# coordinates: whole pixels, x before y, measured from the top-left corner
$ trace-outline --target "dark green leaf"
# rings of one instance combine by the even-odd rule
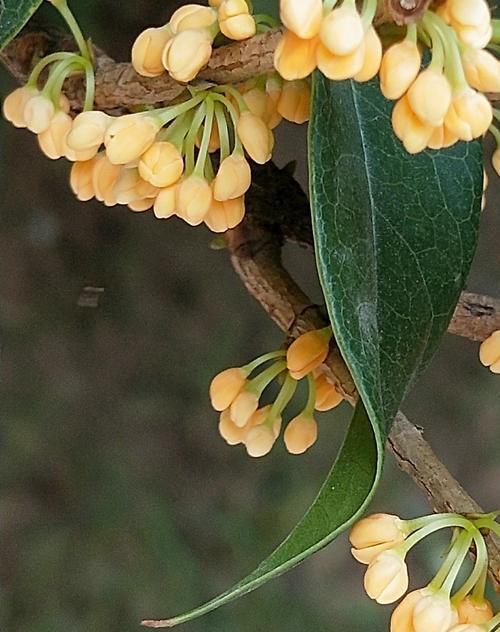
[[[444,151],[426,151],[414,156],[408,154],[392,132],[390,120],[391,104],[381,95],[377,79],[365,85],[354,82],[330,82],[318,73],[314,80],[314,110],[310,130],[310,160],[313,219],[318,267],[329,313],[340,349],[349,367],[372,422],[386,434],[406,393],[416,377],[433,355],[449,323],[470,267],[476,246],[482,191],[482,148],[479,142],[458,144]]]
[[[253,3],[254,14],[265,14],[270,15],[277,19],[279,18],[279,0],[253,0],[252,5]]]
[[[228,591],[213,600],[190,612],[163,622],[164,627],[171,627],[188,621],[203,615],[255,589],[269,580],[285,572],[328,544],[361,513],[370,499],[380,476],[383,445],[379,437],[374,437],[373,429],[367,416],[364,407],[361,403],[357,408],[344,443],[336,461],[314,502],[307,513],[282,544],[252,573]]]
[[[40,5],[43,0],[0,0],[0,51],[17,34],[26,23]]]

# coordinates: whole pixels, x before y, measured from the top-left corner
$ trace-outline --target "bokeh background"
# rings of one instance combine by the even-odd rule
[[[75,201],[68,185],[68,164],[45,160],[29,132],[16,130],[0,121],[0,629],[9,632],[134,632],[141,617],[173,615],[205,600],[247,574],[288,532],[313,498],[334,457],[350,414],[348,406],[322,416],[320,442],[300,459],[287,454],[281,444],[265,460],[251,460],[241,448],[229,448],[217,435],[217,417],[208,405],[207,386],[215,372],[242,363],[282,343],[282,335],[246,293],[230,266],[225,252],[211,249],[212,235],[203,228],[193,229],[176,220],[161,223],[151,215]],[[427,437],[454,474],[487,510],[499,505],[499,379],[481,367],[477,359],[477,345],[447,335],[437,357],[404,406],[410,418],[425,427]],[[296,569],[237,602],[184,627],[190,631],[288,632],[386,630],[390,609],[373,604],[362,592],[362,568],[351,559],[345,536]],[[153,0],[119,3],[109,0],[75,0],[72,4],[86,33],[118,60],[127,60],[132,40],[144,27],[164,23],[177,3]],[[483,219],[480,247],[469,284],[471,290],[500,295],[500,269],[498,189],[493,181]],[[389,458],[384,479],[373,507],[409,516],[429,512],[423,496]],[[298,159],[297,176],[305,183],[305,129],[283,124],[278,133],[276,163]],[[316,300],[321,302],[312,253],[289,247],[286,262]],[[411,556],[412,585],[421,586],[436,567],[443,540],[436,539]],[[78,306],[82,289],[88,285],[105,288],[96,309]],[[5,70],[0,70],[0,95],[15,87]]]

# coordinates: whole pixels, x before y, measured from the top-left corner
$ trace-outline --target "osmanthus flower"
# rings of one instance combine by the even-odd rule
[[[483,365],[490,368],[491,373],[500,374],[500,330],[499,330],[492,333],[480,346],[480,360]]]
[[[443,632],[469,630],[475,632],[476,628],[483,632],[495,629],[500,621],[500,615],[493,616],[491,605],[484,597],[488,566],[488,555],[481,529],[486,528],[499,532],[499,526],[495,521],[497,514],[479,515],[467,518],[457,514],[438,514],[412,520],[403,520],[390,514],[375,514],[358,522],[353,528],[350,536],[354,557],[368,566],[364,580],[365,590],[371,598],[382,604],[393,603],[405,594],[408,584],[406,557],[412,548],[427,537],[443,528],[451,528],[453,532],[452,540],[439,570],[431,582],[425,587],[409,593],[393,611],[390,626],[391,632]],[[462,585],[453,593],[454,586],[467,558],[471,544],[476,548],[476,558],[472,570]]]
[[[294,376],[288,368],[287,350],[282,349],[262,356],[245,366],[227,369],[215,376],[210,385],[210,397],[213,408],[220,413],[219,432],[229,445],[243,444],[250,456],[257,457],[263,456],[271,451],[280,434],[285,410],[295,395],[298,383],[303,378],[307,378],[308,394],[306,402],[300,413],[287,422],[283,437],[285,446],[289,453],[296,455],[304,453],[316,442],[318,435],[318,426],[315,416],[315,411],[326,411],[336,407],[343,399],[334,386],[317,367],[317,363],[299,377]],[[265,391],[273,382],[278,382],[280,386],[278,394],[270,405],[262,405],[262,399]],[[329,336],[321,329],[319,335],[322,340]],[[310,331],[297,339],[305,337],[306,341],[311,339]],[[317,384],[321,385],[322,393],[317,392]]]

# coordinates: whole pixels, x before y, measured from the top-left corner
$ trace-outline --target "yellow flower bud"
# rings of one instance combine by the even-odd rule
[[[497,330],[490,335],[480,346],[480,360],[483,365],[490,368],[493,373],[500,374],[500,330]]]
[[[362,68],[354,77],[355,80],[359,82],[365,82],[371,80],[378,72],[380,68],[382,57],[382,43],[377,33],[371,25],[364,38],[365,47],[364,60]]]
[[[479,137],[486,133],[493,119],[493,114],[491,105],[487,98],[482,94],[471,89],[467,89],[454,98],[448,111],[445,118],[445,126],[460,139],[465,141],[469,141]]]
[[[220,414],[218,430],[220,434],[225,441],[231,446],[241,444],[244,440],[248,432],[251,421],[243,428],[239,427],[231,420],[229,410],[225,410]]]
[[[494,168],[496,173],[500,176],[500,148],[498,148],[493,152],[492,159],[492,164]]]
[[[208,62],[212,53],[212,45],[213,39],[209,32],[205,30],[189,29],[179,33],[169,40],[164,49],[162,59],[163,64],[173,78],[180,82],[187,83],[191,81],[196,77],[198,73]]]
[[[480,28],[460,25],[459,23],[452,21],[452,25],[461,43],[466,46],[479,49],[487,46],[492,37],[492,27],[490,22],[486,23]]]
[[[145,198],[143,199],[133,200],[127,204],[128,208],[132,211],[137,212],[143,212],[149,210],[153,207],[154,203],[154,198]]]
[[[59,109],[52,119],[48,129],[38,135],[38,142],[41,149],[44,154],[51,159],[55,160],[64,156],[66,152],[66,139],[71,129],[74,120],[66,113]]]
[[[70,184],[71,188],[79,201],[87,201],[93,198],[95,194],[92,182],[93,170],[96,163],[96,157],[90,160],[82,162],[75,162],[72,166],[70,174]]]
[[[209,211],[204,220],[208,228],[214,232],[218,233],[222,233],[237,226],[243,220],[245,213],[244,197],[220,202],[214,199]]]
[[[248,162],[242,154],[232,154],[224,159],[220,165],[213,187],[213,195],[216,201],[224,201],[238,198],[244,195],[251,185],[251,170]]]
[[[452,605],[449,598],[438,593],[424,595],[415,605],[413,615],[413,623],[415,632],[448,632],[450,628],[458,623],[458,617],[456,609]]]
[[[177,194],[177,212],[185,221],[191,225],[197,225],[201,223],[209,211],[213,198],[212,189],[206,178],[193,174],[180,182]]]
[[[249,111],[245,111],[240,115],[237,126],[237,133],[245,149],[251,158],[253,160],[259,164],[263,164],[270,160],[274,144],[274,137],[272,132],[266,124],[261,118],[256,116]]]
[[[329,350],[329,343],[332,336],[331,331],[329,328],[318,330],[312,330],[298,337],[290,346],[287,351],[287,367],[293,378],[299,380],[322,364],[326,360]]]
[[[159,28],[149,28],[145,30],[138,36],[133,45],[131,53],[132,64],[137,73],[143,76],[150,77],[160,76],[165,70],[162,61],[162,56],[165,46],[172,36],[172,30],[168,27],[163,27]]]
[[[170,18],[169,25],[172,33],[176,34],[182,31],[193,29],[205,29],[214,25],[217,19],[217,13],[213,8],[195,4],[190,4],[179,7]]]
[[[26,120],[24,114],[24,110],[27,103],[30,99],[39,94],[39,91],[34,87],[24,86],[14,90],[3,100],[2,109],[4,118],[18,128],[26,128]]]
[[[486,599],[477,600],[471,596],[467,596],[457,604],[457,611],[460,624],[478,624],[487,623],[492,619],[494,615],[491,603]]]
[[[389,543],[393,546],[403,541],[408,533],[403,521],[397,516],[383,513],[376,513],[360,520],[354,525],[349,535],[349,539],[354,548],[359,549],[381,544]]]
[[[360,73],[363,68],[365,57],[365,45],[363,40],[361,44],[352,54],[342,55],[334,55],[323,45],[319,44],[316,54],[318,68],[326,77],[332,80],[341,80],[353,78],[356,74]]]
[[[230,406],[245,384],[247,377],[247,373],[241,368],[231,368],[225,370],[214,377],[210,385],[210,397],[213,408],[217,411],[222,412]]]
[[[279,434],[281,426],[281,417],[276,417],[273,421],[272,427],[264,424],[271,408],[270,405],[256,411],[249,420],[248,424],[251,428],[246,435],[244,439],[244,443],[248,454],[252,457],[259,458],[269,453],[274,445]]]
[[[308,83],[300,79],[299,81],[285,82],[279,99],[277,108],[280,115],[285,119],[294,123],[301,124],[309,120],[310,110],[310,101],[311,95]]]
[[[351,55],[355,50],[359,48],[364,38],[364,30],[361,18],[355,7],[350,5],[345,5],[335,9],[323,19],[320,31],[320,39],[322,43],[333,55],[340,56]]]
[[[218,15],[220,28],[223,34],[230,39],[235,40],[243,40],[254,36],[256,32],[256,24],[254,18],[250,15],[248,6],[245,0],[223,0],[219,7]]]
[[[167,219],[176,214],[177,208],[177,196],[178,184],[161,189],[154,203],[154,214],[159,219]]]
[[[318,35],[323,18],[323,4],[322,0],[280,0],[280,14],[281,20],[288,30],[303,39],[311,39]]]
[[[38,134],[43,132],[48,129],[55,114],[55,108],[52,100],[41,94],[37,94],[26,101],[23,113],[24,118],[27,128],[34,133]]]
[[[391,617],[390,626],[390,632],[414,632],[413,621],[413,616],[415,605],[429,592],[424,588],[413,591],[406,596],[394,610]]]
[[[112,194],[116,197],[116,203],[123,205],[127,205],[138,200],[153,197],[157,194],[158,190],[149,183],[143,180],[140,176],[137,168],[126,168],[121,170],[113,188]]]
[[[114,164],[128,164],[138,159],[153,143],[159,130],[160,125],[158,121],[147,115],[142,114],[131,114],[119,117],[107,128],[104,139],[104,143],[106,147],[106,152],[110,161]]]
[[[380,70],[380,84],[381,90],[385,97],[392,100],[398,99],[405,93],[415,80],[420,70],[421,62],[421,57],[417,44],[408,40],[404,40],[389,47],[383,55]]]
[[[106,206],[114,206],[117,202],[114,192],[114,187],[122,170],[121,166],[112,164],[103,151],[97,157],[93,171],[92,182],[96,199],[105,203]]]
[[[407,152],[413,154],[420,152],[425,148],[435,129],[420,120],[413,111],[409,104],[407,94],[396,103],[392,113],[392,123],[395,134],[402,141]]]
[[[365,573],[364,580],[364,586],[367,593],[370,598],[375,600],[380,604],[387,604],[395,602],[405,593],[408,588],[408,573],[406,564],[402,556],[393,550],[387,550],[379,554],[369,565]]]
[[[500,62],[489,52],[485,50],[468,49],[462,57],[463,65],[467,81],[471,87],[483,92],[500,92]]]
[[[408,98],[410,106],[419,119],[423,122],[434,127],[442,124],[451,103],[452,97],[451,87],[447,79],[442,72],[437,71],[432,68],[428,68],[419,74],[417,78],[408,90]]]
[[[249,390],[243,389],[237,395],[232,402],[230,408],[230,414],[231,418],[238,427],[244,427],[252,415],[257,411],[259,402],[259,395]]]
[[[155,142],[141,157],[138,166],[139,172],[142,178],[157,187],[161,188],[168,187],[176,183],[181,177],[184,170],[184,164],[182,156],[177,148],[173,144],[163,141],[161,142]]]
[[[351,553],[356,560],[362,564],[367,565],[371,564],[382,552],[389,550],[393,548],[393,543],[384,543],[380,544],[371,546],[364,548],[359,549],[351,548]]]
[[[253,87],[243,92],[243,98],[248,108],[254,115],[263,119],[265,118],[267,110],[268,96],[264,90],[258,87]]]
[[[334,385],[329,382],[326,376],[322,373],[321,373],[315,377],[316,393],[315,409],[320,412],[325,412],[331,410],[339,405],[344,400],[343,396],[339,393]]]
[[[290,421],[285,429],[284,438],[285,445],[289,453],[296,455],[306,452],[317,440],[318,432],[317,421],[311,417],[303,415],[299,415]]]
[[[99,148],[104,141],[106,131],[113,122],[119,119],[114,119],[101,111],[87,111],[79,114],[74,120],[72,129],[68,136],[67,141],[68,147],[76,151],[83,151],[95,147]]]
[[[489,8],[487,2],[484,0],[447,0],[447,11],[451,21],[455,21],[464,26],[479,27],[483,26],[485,22],[489,22],[491,18]]]
[[[291,31],[286,31],[277,45],[274,56],[274,64],[276,69],[283,78],[288,81],[306,78],[316,69],[316,53],[319,41],[319,38],[307,39],[301,39]]]

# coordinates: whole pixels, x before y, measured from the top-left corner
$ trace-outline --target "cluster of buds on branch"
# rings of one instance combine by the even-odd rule
[[[433,579],[427,586],[408,593],[391,614],[390,632],[492,632],[500,627],[500,613],[494,615],[491,603],[485,597],[485,590],[488,566],[488,556],[483,534],[485,530],[500,534],[500,526],[496,521],[497,513],[465,517],[457,514],[437,514],[411,520],[403,520],[390,514],[375,514],[359,521],[353,528],[350,534],[353,556],[361,563],[367,565],[364,580],[365,589],[369,597],[381,604],[393,604],[407,593],[409,582],[408,570],[405,559],[410,550],[422,540],[442,529],[451,528],[453,535],[442,565]],[[463,568],[471,546],[475,547],[475,562],[471,572],[461,586],[453,593],[454,587]]]
[[[213,408],[220,413],[219,432],[229,445],[243,444],[251,457],[261,457],[269,453],[280,435],[284,411],[293,399],[300,381],[306,378],[309,390],[306,404],[300,413],[288,422],[284,434],[284,443],[290,454],[302,454],[317,441],[318,427],[314,415],[314,411],[323,412],[331,410],[339,405],[344,399],[328,380],[321,367],[328,355],[332,332],[331,327],[322,329],[310,331],[297,338],[286,350],[282,349],[262,356],[242,367],[227,369],[213,379],[210,388],[210,395]],[[264,392],[276,379],[282,386],[273,404],[262,406],[261,399]],[[252,378],[251,374],[266,364],[270,365]]]

